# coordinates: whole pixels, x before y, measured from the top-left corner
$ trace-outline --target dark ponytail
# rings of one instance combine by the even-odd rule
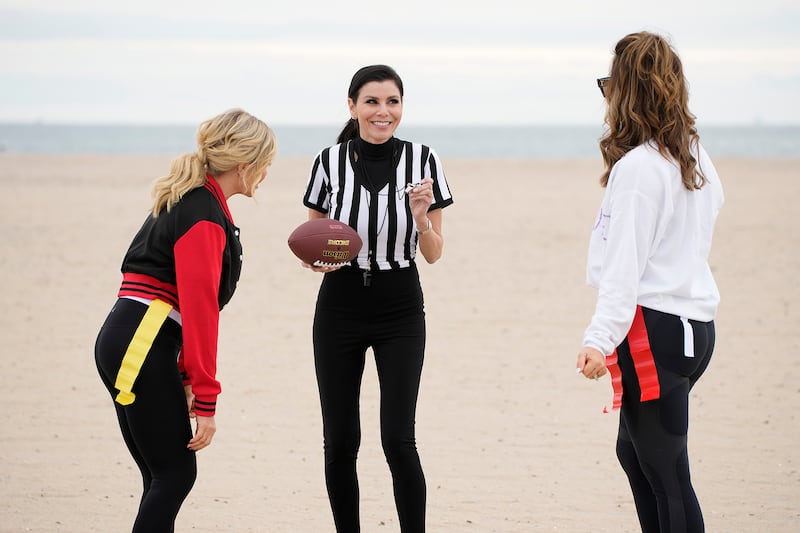
[[[350,118],[345,124],[342,130],[339,134],[336,143],[343,143],[349,140],[355,139],[358,135],[358,122],[355,118]]]
[[[404,93],[402,80],[394,69],[385,65],[369,65],[361,68],[354,74],[348,92],[348,96],[353,102],[357,102],[360,90],[367,83],[374,81],[380,82],[389,80],[394,81],[398,88],[401,97],[402,99]],[[358,136],[358,120],[351,118],[347,122],[338,136],[337,143],[342,143],[355,138]]]

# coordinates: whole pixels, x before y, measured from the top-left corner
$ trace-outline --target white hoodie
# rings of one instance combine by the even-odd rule
[[[702,147],[695,156],[707,182],[701,190],[689,191],[683,184],[677,162],[660,154],[654,143],[646,143],[628,152],[612,168],[604,197],[590,240],[587,269],[587,283],[599,290],[594,316],[584,334],[583,344],[597,349],[606,355],[610,355],[628,334],[637,305],[700,321],[714,320],[719,302],[719,293],[708,263],[714,225],[724,200],[722,186],[712,162]]]

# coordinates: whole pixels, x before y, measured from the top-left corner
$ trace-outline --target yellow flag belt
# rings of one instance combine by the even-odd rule
[[[156,298],[150,304],[142,320],[137,328],[124,356],[114,385],[119,392],[114,401],[122,405],[128,405],[134,402],[135,396],[131,391],[143,363],[153,344],[154,340],[172,308],[170,305]]]

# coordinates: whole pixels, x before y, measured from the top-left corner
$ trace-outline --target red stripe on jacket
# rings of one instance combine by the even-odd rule
[[[127,296],[131,296],[143,298],[151,300],[158,299],[170,304],[174,309],[179,310],[178,291],[176,286],[170,283],[161,281],[151,276],[144,274],[125,272],[123,275],[123,280],[118,295],[120,297]]]

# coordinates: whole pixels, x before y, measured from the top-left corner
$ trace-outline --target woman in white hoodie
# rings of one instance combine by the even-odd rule
[[[590,241],[586,281],[599,290],[596,307],[577,357],[577,370],[592,380],[610,372],[614,391],[614,408],[620,408],[617,456],[629,480],[643,532],[698,532],[704,530],[702,513],[690,480],[687,446],[689,392],[709,364],[715,341],[714,321],[720,297],[708,261],[714,225],[723,201],[723,191],[716,170],[699,141],[694,117],[688,110],[688,88],[679,56],[663,36],[641,31],[624,37],[616,45],[609,76],[597,82],[607,102],[606,130],[599,143],[606,167],[600,182],[606,189]]]

